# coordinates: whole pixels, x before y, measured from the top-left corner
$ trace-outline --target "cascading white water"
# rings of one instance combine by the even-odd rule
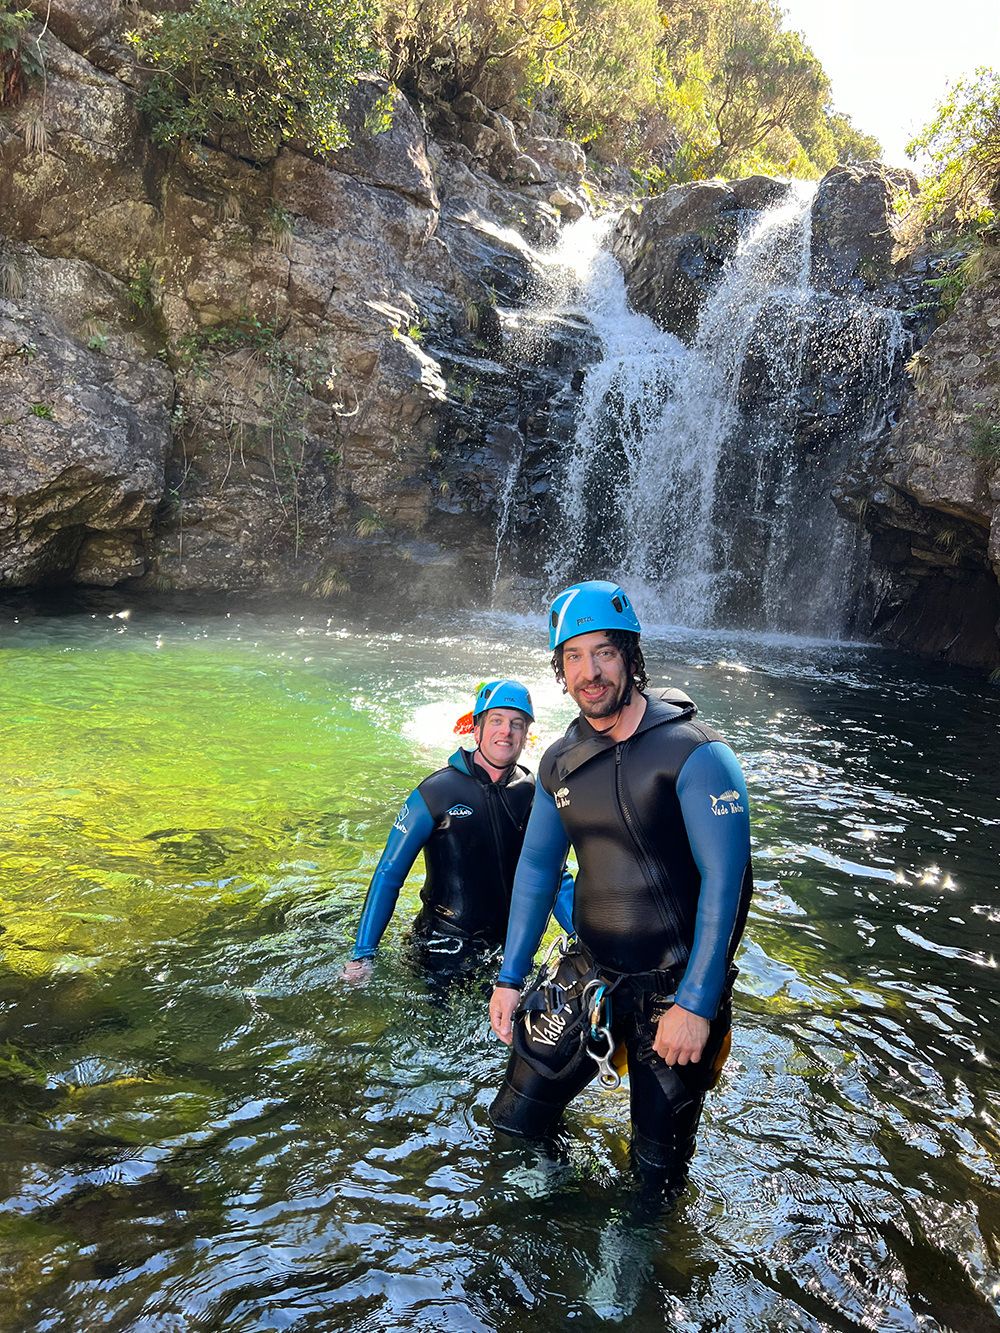
[[[599,569],[645,587],[644,605],[656,604],[663,619],[694,626],[736,623],[794,632],[836,633],[842,628],[851,586],[856,536],[836,514],[829,496],[831,474],[843,459],[827,440],[819,453],[808,428],[823,416],[816,402],[826,374],[850,383],[861,414],[848,433],[853,441],[870,437],[883,424],[887,384],[903,342],[899,312],[818,292],[810,285],[811,186],[799,185],[748,228],[706,299],[689,346],[629,308],[621,268],[602,246],[615,219],[583,220],[568,228],[548,260],[555,293],[589,319],[604,347],[603,359],[586,373],[574,442],[565,460],[558,525],[547,570],[552,584]]]
[[[523,440],[515,455],[503,476],[498,497],[498,512],[494,558],[494,571],[491,589],[491,597],[495,599],[501,571],[503,550],[510,526],[514,495],[523,453]]]

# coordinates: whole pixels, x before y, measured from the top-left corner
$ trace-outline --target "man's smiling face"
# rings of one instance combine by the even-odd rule
[[[621,652],[610,640],[605,631],[593,631],[568,639],[563,647],[562,662],[567,691],[587,718],[598,719],[609,717],[621,710],[629,685],[626,663]]]
[[[481,756],[494,768],[503,768],[517,761],[523,749],[530,724],[524,713],[516,709],[497,707],[488,710],[483,716],[478,728],[478,743]]]

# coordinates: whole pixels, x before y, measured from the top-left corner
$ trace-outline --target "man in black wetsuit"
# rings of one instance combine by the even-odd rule
[[[424,851],[426,874],[421,896],[422,907],[414,926],[414,937],[422,963],[456,972],[503,943],[507,926],[511,888],[535,789],[534,777],[518,763],[533,716],[529,691],[514,680],[490,681],[479,688],[472,714],[476,750],[457,749],[445,767],[431,774],[409,795],[397,815],[368,890],[351,959],[342,975],[347,981],[363,981],[371,972],[377,947],[395,909],[399,891],[419,852]],[[572,880],[565,876],[556,915],[564,928],[571,929]]]
[[[489,1010],[493,1029],[513,1049],[502,1088],[489,1111],[495,1126],[520,1137],[543,1137],[553,1130],[566,1105],[602,1068],[611,1084],[610,1051],[622,1042],[627,1052],[635,1166],[679,1185],[684,1179],[704,1099],[728,1050],[733,957],[747,916],[751,886],[748,802],[743,774],[733,753],[717,734],[694,719],[695,706],[681,695],[669,701],[647,694],[637,617],[624,591],[612,582],[590,581],[566,589],[553,603],[549,622],[554,671],[581,710],[563,737],[546,751],[515,883],[504,959]],[[570,844],[579,860],[573,919],[580,943],[548,976],[549,984],[519,996],[541,936]]]

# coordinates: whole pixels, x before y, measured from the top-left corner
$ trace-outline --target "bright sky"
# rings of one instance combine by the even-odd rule
[[[909,165],[903,146],[931,119],[949,84],[984,65],[1000,69],[1000,0],[778,0],[787,15],[785,27],[802,33],[833,83],[833,107],[848,114],[857,127],[880,138],[889,164]]]

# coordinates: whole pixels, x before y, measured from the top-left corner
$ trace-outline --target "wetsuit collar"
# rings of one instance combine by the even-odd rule
[[[460,747],[449,759],[448,765],[462,773],[480,782],[484,785],[491,785],[493,780],[489,772],[483,767],[474,763],[474,752]],[[517,762],[509,766],[508,771],[496,780],[497,785],[504,786],[508,784],[516,772],[527,773],[526,769]]]
[[[617,742],[593,728],[581,713],[570,725],[561,741],[556,743],[557,749],[554,758],[554,773],[560,781],[597,755],[609,751],[633,738],[661,725],[691,718],[697,710],[692,701],[679,697],[677,702],[669,702],[647,693],[645,711],[635,731],[625,741]]]

